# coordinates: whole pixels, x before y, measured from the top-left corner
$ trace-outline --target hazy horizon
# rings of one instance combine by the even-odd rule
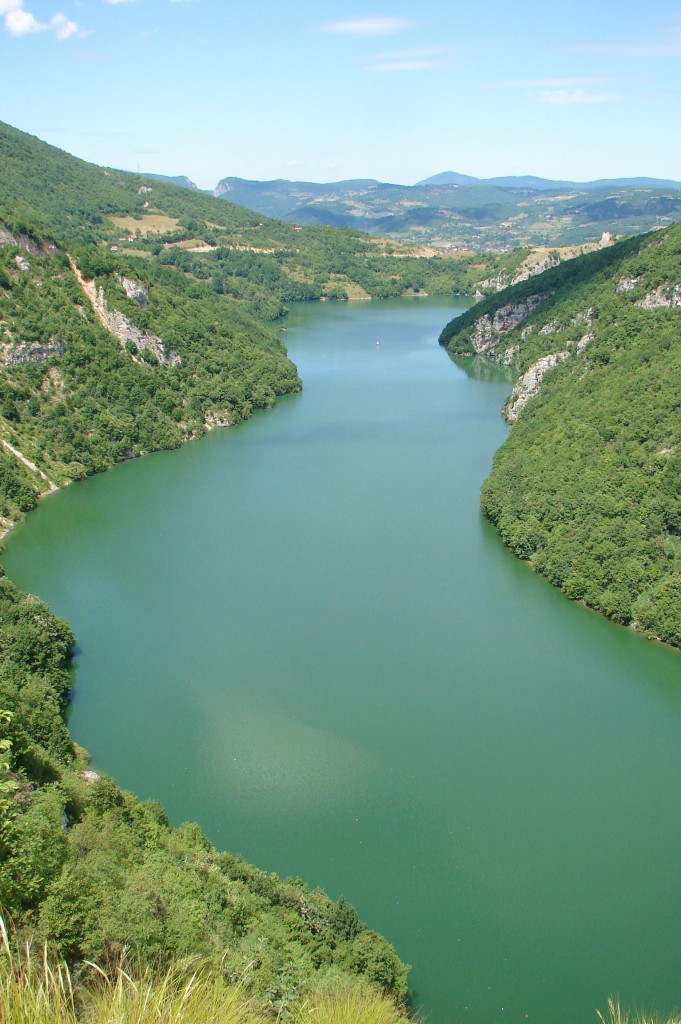
[[[287,179],[326,182],[363,177],[409,185],[450,168],[479,178],[526,174],[573,181],[645,176],[677,180],[681,175],[681,134],[669,128],[677,121],[680,92],[681,12],[670,0],[655,0],[645,6],[577,1],[567,10],[528,0],[512,7],[495,0],[459,8],[437,0],[417,14],[404,0],[326,5],[323,10],[308,0],[284,7],[271,1],[231,7],[209,0],[0,0],[0,51],[6,84],[0,111],[1,119],[77,156],[100,164],[188,177],[206,190],[226,175],[255,180]]]

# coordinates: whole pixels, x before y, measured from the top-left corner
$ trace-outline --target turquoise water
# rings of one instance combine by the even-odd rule
[[[511,385],[501,374],[450,361],[435,339],[455,306],[430,299],[310,306],[295,311],[286,338],[305,390],[239,427],[217,432],[181,450],[134,461],[47,499],[8,540],[4,564],[17,584],[40,595],[71,622],[79,641],[71,726],[75,738],[93,752],[93,763],[138,794],[163,800],[173,821],[198,820],[214,842],[282,875],[295,874],[349,899],[413,966],[414,998],[435,1024],[539,1021],[560,1024],[591,1021],[613,993],[632,1005],[668,1010],[680,1003],[681,901],[679,783],[681,776],[681,657],[572,604],[513,557],[479,515],[478,491],[506,431],[499,411]]]

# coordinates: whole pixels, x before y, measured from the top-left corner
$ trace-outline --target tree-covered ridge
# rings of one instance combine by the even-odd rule
[[[441,340],[452,353],[480,351],[511,364],[521,373],[520,386],[535,377],[535,386],[495,459],[493,469],[482,490],[482,507],[510,547],[569,595],[615,619],[678,647],[681,641],[681,226],[623,242],[608,250],[580,258],[482,302],[444,329]],[[556,355],[555,365],[543,362]]]
[[[11,799],[4,802],[0,834],[0,906],[20,933],[48,940],[72,965],[89,958],[104,966],[116,962],[126,948],[142,963],[156,967],[192,955],[214,962],[228,980],[240,983],[274,1014],[290,1005],[312,981],[344,975],[362,976],[400,1004],[406,999],[406,970],[389,944],[361,923],[352,907],[341,898],[337,903],[297,879],[283,881],[244,862],[240,857],[217,852],[195,824],[172,829],[157,802],[142,802],[109,779],[88,771],[86,755],[71,743],[63,718],[69,690],[69,660],[73,638],[67,624],[51,615],[43,602],[19,592],[4,576],[0,578],[0,700],[3,740],[9,741],[8,768],[0,781],[12,780]]]
[[[153,350],[139,350],[134,341],[117,338],[101,322],[62,249],[32,243],[30,252],[9,243],[0,248],[0,439],[12,445],[56,485],[107,468],[122,459],[153,450],[178,446],[185,438],[201,434],[212,416],[231,424],[247,417],[255,409],[272,406],[277,396],[299,389],[300,383],[277,332],[242,303],[225,301],[213,291],[211,284],[153,262],[137,260],[134,268],[122,259],[115,263],[105,249],[79,249],[81,268],[94,275],[93,294],[100,289],[109,308],[116,308],[143,332],[151,332],[180,357],[176,365],[161,365]],[[9,520],[32,505],[35,493],[46,489],[44,478],[26,472],[26,467],[4,446],[0,455],[0,514]],[[148,297],[146,308],[128,298],[119,281],[130,279],[138,283]]]

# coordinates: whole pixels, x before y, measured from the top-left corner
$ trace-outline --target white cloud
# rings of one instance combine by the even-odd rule
[[[16,8],[9,11],[5,16],[5,26],[8,32],[14,36],[21,36],[46,30],[50,26],[38,22],[32,14],[20,8]]]
[[[56,36],[58,40],[62,41],[67,39],[78,32],[78,28],[77,24],[62,13],[60,11],[52,17],[50,24],[51,28],[55,31]]]
[[[11,35],[17,37],[51,30],[59,41],[63,41],[75,35],[87,35],[79,29],[76,23],[60,12],[56,13],[48,23],[39,22],[33,14],[23,8],[23,0],[0,0],[0,16],[4,17],[5,30]]]
[[[581,88],[571,89],[553,89],[540,92],[539,97],[540,102],[547,104],[564,106],[573,105],[588,105],[614,102],[621,98],[617,94],[594,93]]]
[[[366,70],[372,72],[404,72],[430,69],[440,67],[445,63],[441,55],[445,52],[444,47],[427,48],[396,51],[376,55],[373,63],[367,66]]]
[[[390,35],[403,31],[410,26],[411,22],[401,17],[383,16],[373,16],[328,23],[320,27],[321,31],[353,35],[364,37]]]
[[[110,5],[115,5],[136,2],[136,0],[102,0],[103,3]]]

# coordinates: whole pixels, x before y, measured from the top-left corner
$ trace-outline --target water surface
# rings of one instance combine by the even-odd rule
[[[294,314],[286,339],[306,385],[304,391],[240,427],[218,432],[180,451],[136,460],[46,500],[8,540],[5,566],[17,584],[39,594],[71,622],[80,644],[71,725],[75,739],[92,750],[94,764],[143,796],[161,798],[174,822],[196,818],[214,842],[270,870],[298,876],[348,898],[414,967],[411,985],[433,1024],[540,1021],[561,1024],[592,1021],[613,992],[631,1005],[670,1010],[679,1000],[680,898],[681,658],[571,603],[514,558],[479,516],[478,489],[506,432],[499,411],[510,385],[501,375],[454,365],[435,342],[453,304],[423,301],[309,306]]]

